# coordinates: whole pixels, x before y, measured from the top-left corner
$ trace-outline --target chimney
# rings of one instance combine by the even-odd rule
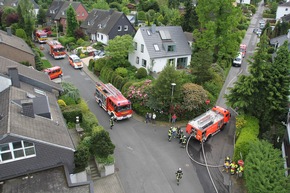
[[[33,104],[33,100],[31,99],[24,99],[26,100],[21,100],[22,110],[23,115],[33,118],[35,117],[34,113]]]
[[[12,34],[11,27],[6,27],[7,33],[7,35],[12,36]]]
[[[14,86],[20,88],[20,83],[18,71],[17,67],[8,67],[8,74],[10,77],[12,82],[12,86]]]
[[[152,24],[151,29],[151,31],[153,34],[156,33],[156,24]]]
[[[290,29],[288,29],[287,38],[290,39]]]

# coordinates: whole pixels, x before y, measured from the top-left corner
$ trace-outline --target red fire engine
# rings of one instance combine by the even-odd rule
[[[52,41],[47,41],[47,43],[49,46],[49,54],[55,59],[65,58],[66,56],[66,54],[64,46],[61,45],[61,43],[55,40],[50,40]]]
[[[43,43],[45,43],[47,40],[47,33],[45,31],[41,30],[36,30],[35,33],[34,37],[36,42]]]
[[[123,96],[121,92],[111,84],[110,83],[106,84],[105,84],[101,82],[97,82],[96,85],[95,99],[99,106],[103,108],[104,110],[108,112],[108,114],[118,120],[126,119],[132,117],[132,113],[131,102]]]
[[[226,125],[229,121],[231,116],[229,111],[228,110],[218,106],[216,106],[201,115],[190,121],[189,122],[186,127],[186,132],[194,137],[198,140],[202,142],[205,142],[208,138],[209,137],[214,135],[220,131],[223,130],[224,125]]]

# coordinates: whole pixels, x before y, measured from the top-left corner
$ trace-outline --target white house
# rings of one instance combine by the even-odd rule
[[[251,0],[236,0],[236,3],[241,4],[250,4],[251,2]]]
[[[286,15],[290,14],[290,1],[287,2],[280,5],[278,5],[276,15],[276,21],[280,20],[281,18],[282,17]]]
[[[130,54],[128,59],[130,63],[138,68],[144,67],[148,72],[158,73],[162,71],[168,62],[169,63],[174,65],[176,69],[185,69],[190,65],[191,57],[192,52],[187,39],[181,27],[179,26],[157,26],[153,25],[150,27],[143,27],[139,28],[133,39],[134,43],[135,50]]]

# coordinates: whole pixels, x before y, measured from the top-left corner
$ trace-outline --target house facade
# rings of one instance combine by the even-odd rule
[[[236,3],[241,4],[250,4],[251,2],[251,0],[236,0]]]
[[[286,15],[290,14],[290,1],[289,0],[288,2],[278,5],[276,13],[276,21],[280,20],[281,18],[282,17]]]
[[[57,103],[56,94],[62,90],[61,86],[51,81],[47,75],[43,73],[3,57],[0,57],[0,80],[1,84],[0,89],[0,168],[0,181],[4,181],[10,179],[61,166],[65,166],[69,173],[73,173],[74,165],[74,156],[75,148]]]
[[[191,57],[192,52],[190,46],[186,37],[181,27],[179,26],[156,26],[154,25],[150,27],[143,27],[139,28],[133,40],[134,42],[134,52],[130,53],[128,59],[130,63],[138,68],[144,67],[148,72],[157,73],[161,72],[167,63],[174,65],[176,69],[186,69],[190,65]]]
[[[88,17],[88,13],[84,6],[80,2],[66,1],[62,1],[58,0],[52,2],[46,14],[47,20],[48,25],[60,25],[60,23],[63,27],[63,31],[66,31],[67,25],[67,19],[66,12],[70,5],[73,7],[76,13],[76,17],[77,21],[83,21]]]
[[[82,23],[80,27],[82,28],[87,35],[89,35],[91,40],[94,41],[100,42],[107,45],[109,40],[113,39],[117,36],[120,36],[128,34],[130,35],[134,35],[136,31],[134,27],[125,14],[121,12],[119,12],[112,10],[107,10],[93,9],[89,14],[89,15],[86,20]]]
[[[11,28],[7,28],[7,32],[5,31],[0,30],[0,56],[2,56],[9,59],[20,63],[24,62],[28,62],[29,64],[35,68],[35,56],[32,50],[23,39],[16,36],[12,35]]]

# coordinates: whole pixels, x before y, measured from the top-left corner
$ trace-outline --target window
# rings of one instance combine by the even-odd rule
[[[141,44],[141,52],[144,53],[144,44]]]
[[[152,45],[154,46],[155,51],[160,51],[159,46],[156,44]]]
[[[119,25],[118,27],[118,31],[122,31],[122,26]]]
[[[25,141],[19,141],[17,142],[13,142],[8,144],[4,144],[0,145],[0,163],[13,161],[21,159],[23,159],[35,156],[35,148],[33,143]]]
[[[146,69],[146,65],[147,61],[143,59],[142,60],[142,67],[145,67]]]
[[[171,66],[172,64],[175,65],[175,60],[173,59],[168,59],[168,62]]]
[[[82,13],[82,16],[84,16],[84,13]]]
[[[137,42],[134,42],[134,47],[136,51],[137,49],[137,44],[138,46]]]
[[[124,27],[124,31],[128,31],[128,25],[125,25]]]
[[[101,40],[103,40],[103,35],[101,35]]]
[[[54,11],[50,10],[50,14],[51,13]]]
[[[285,8],[285,11],[288,11],[288,8]]]
[[[65,15],[65,12],[63,10],[62,15]]]
[[[167,51],[170,52],[176,51],[175,50],[175,45],[168,45]]]
[[[136,64],[139,64],[139,57],[136,57]]]
[[[99,38],[99,34],[97,34],[98,39]]]

